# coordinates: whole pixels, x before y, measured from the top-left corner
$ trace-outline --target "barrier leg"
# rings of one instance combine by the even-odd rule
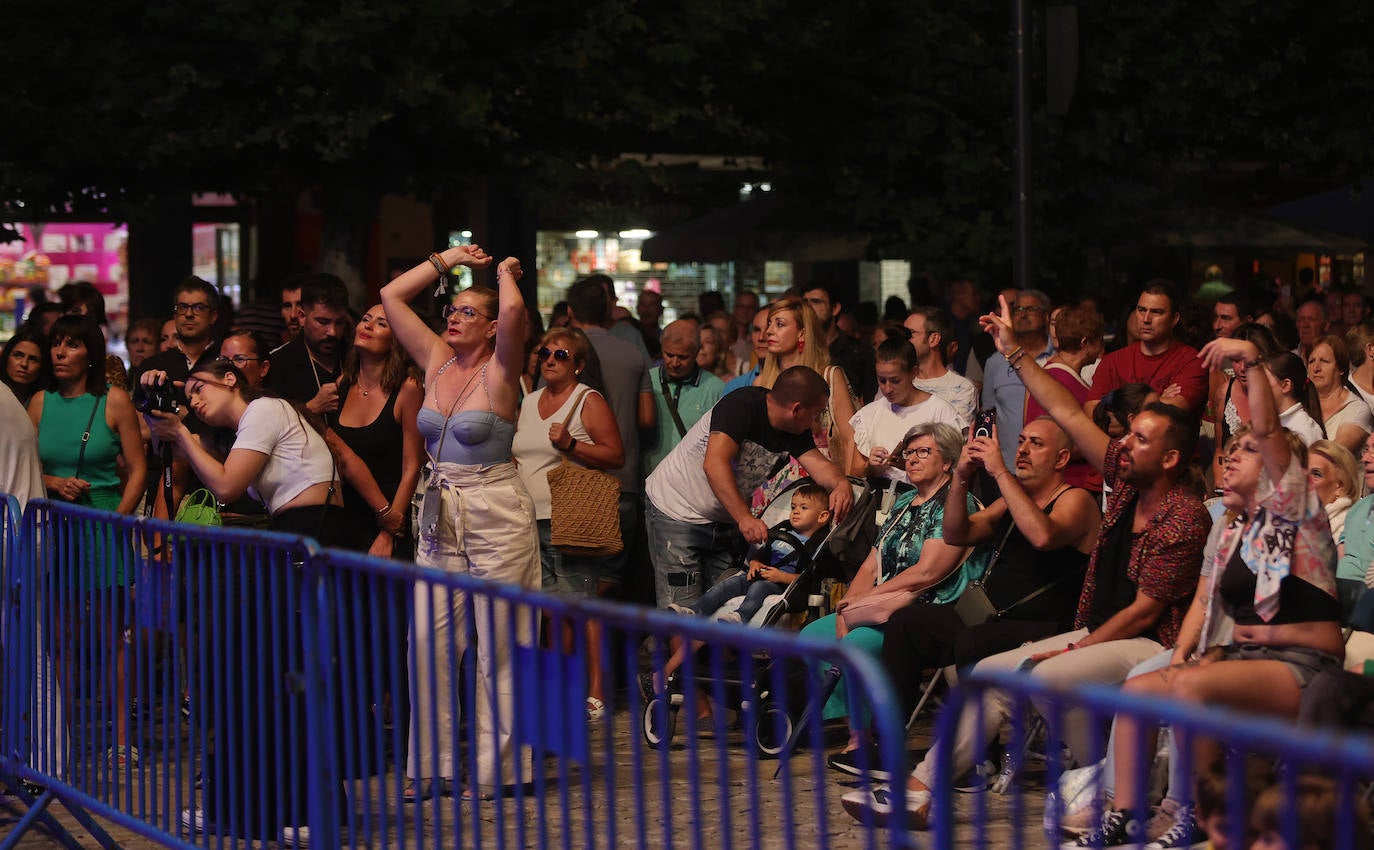
[[[0,843],[0,850],[14,850],[28,831],[40,823],[47,827],[62,844],[70,850],[81,850],[81,846],[67,830],[59,824],[46,809],[56,798],[56,794],[51,790],[47,790],[36,799],[25,800],[29,808],[18,821],[15,827]]]

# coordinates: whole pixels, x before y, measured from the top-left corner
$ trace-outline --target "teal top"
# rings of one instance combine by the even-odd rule
[[[42,414],[38,429],[39,454],[44,474],[62,477],[77,476],[77,465],[80,458],[80,478],[91,484],[91,505],[112,511],[119,503],[121,488],[117,465],[121,450],[119,438],[106,422],[107,395],[96,396],[86,393],[67,399],[56,392],[44,392]],[[82,436],[90,422],[90,438],[81,457]],[[112,493],[114,504],[108,504]]]
[[[725,383],[719,378],[699,367],[690,379],[681,382],[667,381],[667,391],[672,394],[685,429],[690,429],[721,397]],[[650,369],[650,380],[656,407],[656,425],[652,436],[642,441],[641,446],[646,477],[677,446],[681,438],[664,393],[660,366]]]
[[[1371,521],[1371,509],[1374,509],[1374,494],[1358,500],[1348,511],[1343,533],[1344,553],[1339,559],[1336,574],[1337,579],[1345,579],[1365,583],[1366,575],[1374,561],[1374,525]]]
[[[879,536],[879,583],[886,582],[919,561],[925,541],[943,538],[943,513],[948,484],[935,496],[918,506],[911,505],[918,493],[914,488],[897,498]],[[917,601],[934,604],[947,604],[955,601],[968,585],[982,577],[989,563],[994,547],[981,546],[973,548],[963,563],[939,583],[923,592]],[[970,516],[983,508],[971,494],[967,494],[967,511]]]

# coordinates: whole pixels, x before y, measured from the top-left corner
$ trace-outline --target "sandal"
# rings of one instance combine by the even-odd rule
[[[586,700],[586,708],[587,718],[589,722],[594,722],[602,720],[605,715],[605,706],[603,700],[589,696]]]
[[[129,745],[117,745],[109,748],[106,754],[106,763],[108,767],[122,770],[128,768],[135,768],[139,766],[139,752],[136,747]]]
[[[452,797],[451,779],[443,778],[436,779],[420,781],[414,780],[409,781],[402,795],[402,804],[415,804],[427,799],[441,797]]]
[[[460,795],[460,801],[465,803],[480,802],[488,802],[494,799],[493,794],[480,791],[476,792],[471,788],[465,788]]]

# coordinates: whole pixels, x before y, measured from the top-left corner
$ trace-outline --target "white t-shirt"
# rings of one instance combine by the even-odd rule
[[[909,407],[901,407],[881,398],[863,407],[851,418],[850,423],[854,430],[855,443],[859,451],[870,458],[874,449],[880,447],[891,450],[897,446],[909,430],[915,425],[928,422],[943,422],[958,428],[962,426],[955,408],[938,396],[932,395],[924,401]],[[902,465],[883,470],[886,478],[905,482],[906,476]]]
[[[1281,426],[1286,428],[1298,435],[1305,445],[1309,446],[1314,442],[1323,438],[1321,427],[1307,412],[1300,403],[1296,403],[1279,414]]]
[[[913,383],[917,388],[930,393],[942,399],[952,407],[959,420],[956,424],[962,430],[966,429],[971,423],[978,401],[976,388],[972,381],[951,370],[947,370],[944,376],[933,379],[916,378]]]
[[[29,499],[42,498],[46,495],[43,483],[41,463],[39,458],[36,430],[27,412],[8,387],[0,383],[0,436],[0,476],[0,492],[14,496],[22,509]]]
[[[278,398],[260,398],[249,403],[239,422],[233,448],[259,452],[268,456],[267,462],[248,489],[249,494],[263,503],[272,516],[311,486],[321,483],[329,483],[335,476],[333,458],[323,437],[302,418],[289,402]]]
[[[725,396],[693,426],[646,480],[645,493],[653,507],[671,519],[689,524],[732,523],[733,518],[712,489],[705,468],[706,451],[712,434],[720,433],[730,438],[739,449],[731,463],[737,489],[746,504],[750,504],[755,490],[763,486],[785,463],[788,457],[799,459],[816,448],[811,433],[795,434],[774,428],[768,420],[766,400],[769,391],[762,387],[745,387]]]
[[[1374,429],[1374,416],[1369,407],[1358,394],[1347,391],[1347,400],[1340,410],[1328,418],[1325,423],[1326,432],[1331,439],[1336,439],[1337,433],[1341,425],[1347,424],[1357,426],[1367,434]]]
[[[551,494],[547,478],[547,472],[560,464],[564,453],[555,449],[549,439],[549,429],[555,423],[562,423],[574,403],[588,387],[579,383],[568,396],[562,405],[547,418],[541,417],[538,410],[538,402],[547,389],[543,387],[527,396],[522,403],[511,453],[517,463],[518,474],[534,501],[536,519],[547,520],[551,518]],[[586,399],[582,399],[576,414],[567,423],[568,431],[574,439],[584,442],[592,442],[582,420]],[[586,397],[599,394],[589,390]],[[575,459],[569,459],[573,464],[581,466]]]

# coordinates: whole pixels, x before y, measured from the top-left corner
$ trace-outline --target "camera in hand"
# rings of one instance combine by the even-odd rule
[[[175,414],[178,410],[178,403],[175,391],[170,383],[165,381],[152,386],[140,384],[135,387],[131,395],[133,405],[137,411],[144,414],[156,411]]]
[[[974,418],[974,426],[973,437],[991,437],[993,429],[996,423],[996,412],[995,408],[977,409]]]

